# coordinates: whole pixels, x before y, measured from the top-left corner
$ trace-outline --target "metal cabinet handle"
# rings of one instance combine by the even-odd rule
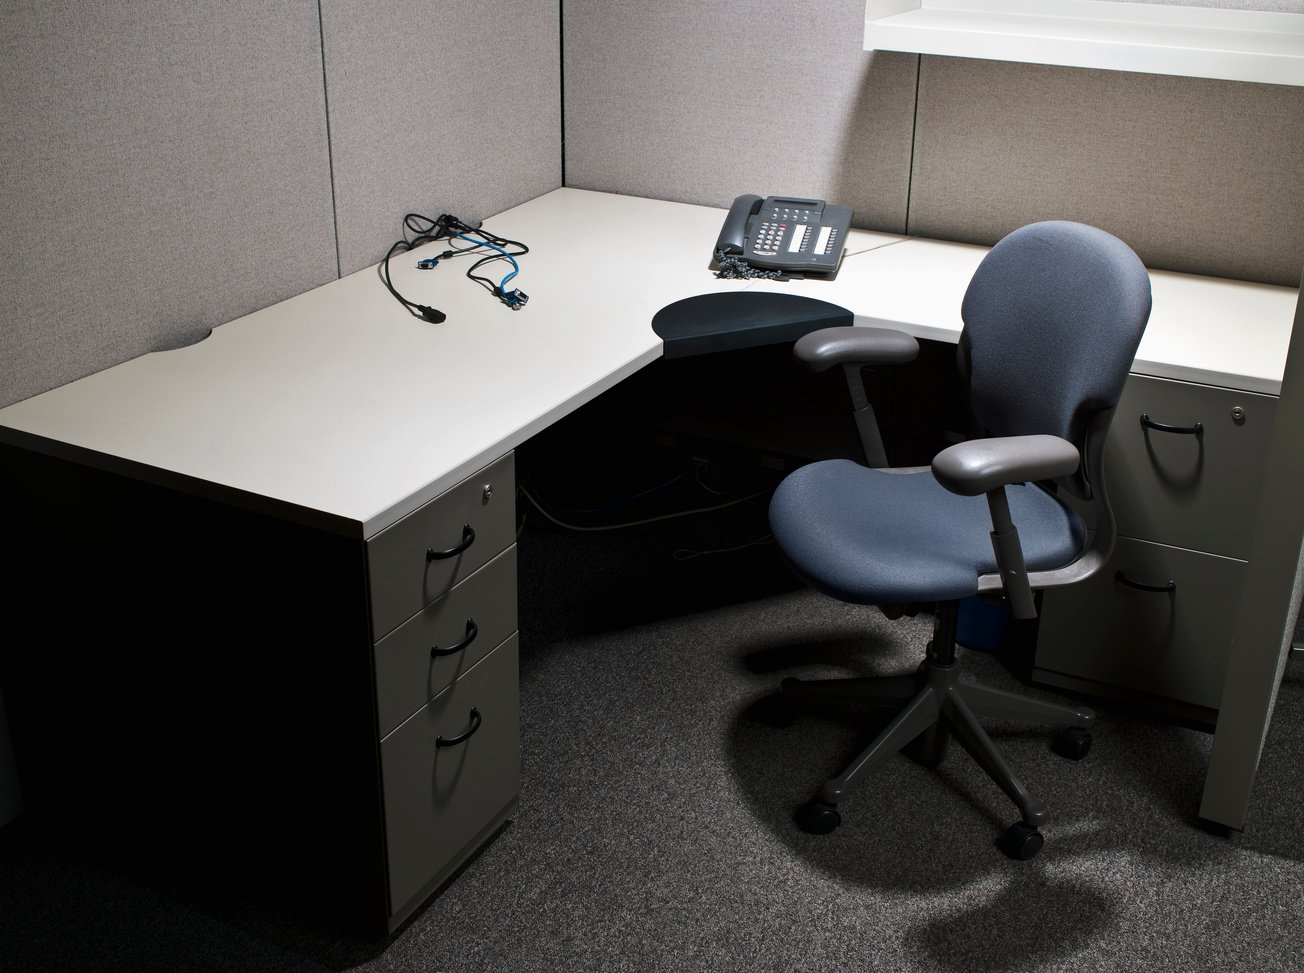
[[[1194,435],[1198,437],[1202,435],[1204,428],[1202,422],[1197,420],[1192,426],[1183,427],[1160,423],[1151,420],[1147,413],[1141,413],[1140,418],[1141,426],[1146,429],[1169,433]]]
[[[462,541],[459,545],[440,551],[429,548],[426,555],[427,562],[454,557],[468,549],[475,540],[475,533],[470,524],[465,524],[463,528]]]
[[[1176,583],[1171,579],[1161,585],[1153,585],[1128,579],[1122,570],[1118,570],[1115,575],[1116,582],[1130,588],[1141,591],[1160,593],[1169,593],[1176,591]]]
[[[454,736],[446,738],[441,736],[437,737],[435,742],[437,748],[444,748],[460,744],[468,740],[480,727],[482,720],[481,716],[476,708],[472,707],[470,711],[470,722],[468,728],[462,732]]]
[[[431,658],[435,658],[452,655],[462,651],[471,645],[478,634],[478,627],[473,618],[467,618],[466,623],[466,633],[464,638],[457,643],[446,648],[440,648],[437,644],[431,647]]]

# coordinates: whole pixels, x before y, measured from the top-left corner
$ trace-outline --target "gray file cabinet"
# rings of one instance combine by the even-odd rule
[[[1219,705],[1259,490],[1258,473],[1265,466],[1277,399],[1273,396],[1132,374],[1116,412],[1105,454],[1105,478],[1118,522],[1119,541],[1110,563],[1089,582],[1044,594],[1034,677],[1045,683],[1143,703],[1179,715],[1211,722]],[[1143,426],[1142,415],[1155,424],[1189,430],[1199,423],[1199,434]]]
[[[508,454],[368,541],[367,556],[374,650],[376,703],[385,839],[385,860],[391,928],[441,884],[517,806],[520,767],[516,576],[513,457]]]

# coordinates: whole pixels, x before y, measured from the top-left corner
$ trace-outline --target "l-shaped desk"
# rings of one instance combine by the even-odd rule
[[[67,611],[87,570],[73,561],[103,534],[138,578],[109,582],[95,632],[132,632],[147,669],[161,657],[203,651],[210,674],[223,665],[223,647],[270,689],[226,702],[252,729],[239,759],[255,762],[258,740],[278,739],[257,786],[277,788],[275,768],[302,762],[313,770],[284,827],[350,792],[337,819],[338,854],[353,895],[347,910],[354,923],[391,931],[452,873],[515,808],[518,775],[513,449],[662,355],[662,343],[649,326],[657,310],[683,297],[710,292],[770,291],[805,295],[850,309],[859,323],[898,327],[920,338],[957,341],[963,291],[986,248],[854,230],[834,281],[718,280],[710,270],[708,252],[724,214],[713,208],[561,188],[494,217],[485,227],[531,246],[516,283],[531,296],[527,308],[512,312],[463,277],[456,261],[422,272],[408,253],[391,265],[398,290],[447,313],[438,326],[413,317],[387,294],[373,266],[220,327],[195,346],[149,354],[0,410],[0,454],[14,502],[34,513],[24,538],[37,575],[25,593],[46,612]],[[1251,552],[1257,464],[1267,464],[1298,296],[1294,289],[1153,271],[1154,310],[1132,372],[1142,391],[1159,395],[1152,409],[1199,407],[1206,432],[1193,453],[1141,431],[1120,462],[1158,462],[1157,485],[1118,490],[1141,570],[1169,570],[1165,557],[1198,554],[1194,583],[1227,584]],[[14,656],[62,654],[62,638],[33,622],[11,648],[4,676],[23,774],[43,764],[42,785],[65,795],[77,732],[63,745],[48,742],[39,714],[67,690],[55,663],[32,666]],[[1079,645],[1068,657],[1037,657],[1044,681],[1086,690],[1108,689],[1120,665],[1108,650]],[[1235,617],[1201,659],[1189,702],[1215,713]],[[176,559],[193,549],[214,568],[196,591],[179,577]],[[214,703],[194,662],[168,671],[201,700]],[[1160,692],[1174,670],[1165,662],[1128,690],[1143,698]],[[1198,524],[1240,506],[1227,532],[1208,535]],[[311,677],[289,643],[314,639]],[[1186,519],[1171,522],[1153,511],[1176,499]],[[153,632],[155,617],[182,625],[191,612],[191,630]],[[312,780],[331,769],[344,779],[314,787]],[[1202,491],[1192,471],[1218,482]],[[135,592],[132,611],[112,609]],[[1165,652],[1182,633],[1159,636]],[[325,736],[313,749],[314,720]]]

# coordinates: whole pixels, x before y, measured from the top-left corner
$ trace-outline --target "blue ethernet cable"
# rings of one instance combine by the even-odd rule
[[[483,240],[478,240],[464,233],[452,234],[476,246],[486,248],[494,251],[511,263],[513,269],[500,282],[498,286],[498,296],[509,308],[518,309],[528,301],[528,296],[524,294],[518,289],[508,292],[504,286],[519,273],[519,266],[512,254],[495,245]]]

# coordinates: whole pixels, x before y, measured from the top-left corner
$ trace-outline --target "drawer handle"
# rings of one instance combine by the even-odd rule
[[[1153,585],[1128,579],[1122,570],[1118,570],[1115,576],[1115,581],[1125,586],[1136,590],[1157,593],[1171,593],[1176,591],[1176,584],[1172,579],[1161,585]]]
[[[426,555],[427,562],[450,558],[460,554],[469,548],[475,539],[475,533],[470,524],[465,524],[463,528],[462,541],[459,545],[440,551],[429,548]]]
[[[471,645],[478,634],[478,626],[472,618],[468,618],[466,622],[466,633],[464,638],[454,645],[441,649],[437,644],[431,647],[431,658],[435,658],[452,655],[462,651]]]
[[[436,748],[443,748],[461,744],[470,738],[479,728],[482,721],[481,716],[476,708],[472,707],[470,711],[470,722],[468,728],[456,736],[447,738],[440,736],[436,738]]]
[[[1140,417],[1141,426],[1146,429],[1169,433],[1194,435],[1198,437],[1202,436],[1204,428],[1202,422],[1197,420],[1192,426],[1183,427],[1160,423],[1151,420],[1147,413],[1142,413]]]

